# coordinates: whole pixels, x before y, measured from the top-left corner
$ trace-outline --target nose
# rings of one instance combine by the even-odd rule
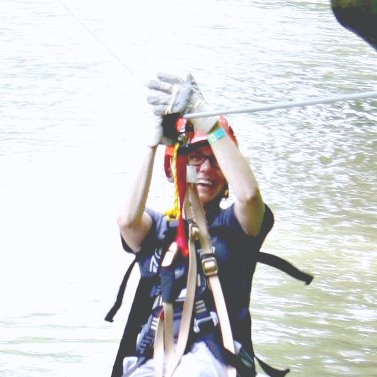
[[[207,158],[205,158],[203,162],[200,166],[200,170],[207,170],[211,168],[212,166],[210,160]]]

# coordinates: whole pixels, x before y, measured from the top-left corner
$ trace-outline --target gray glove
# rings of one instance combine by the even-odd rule
[[[157,76],[158,80],[153,80],[147,83],[147,87],[153,91],[152,95],[148,96],[147,102],[153,106],[155,115],[162,116],[166,116],[164,115],[179,113],[183,116],[187,103],[187,99],[191,94],[187,91],[188,87],[184,87],[185,81],[180,78],[179,77],[164,73],[159,73]]]
[[[179,113],[181,116],[189,113],[204,112],[208,110],[208,106],[196,82],[190,72],[185,81],[173,75],[162,73],[157,74],[158,80],[150,81],[147,85],[148,88],[156,92],[157,92],[147,98],[148,103],[154,106],[154,114],[158,116],[163,116],[169,114]],[[217,117],[207,117],[205,118],[195,118],[190,120],[196,130],[202,133],[206,134],[212,130],[218,119]]]

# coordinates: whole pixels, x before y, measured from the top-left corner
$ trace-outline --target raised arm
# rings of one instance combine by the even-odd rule
[[[157,147],[160,142],[162,135],[161,117],[156,116],[152,119],[151,124],[147,125],[146,145],[145,152],[138,171],[130,185],[125,202],[118,216],[118,224],[120,231],[122,237],[129,247],[135,252],[139,251],[143,241],[151,228],[152,224],[151,217],[145,212],[145,208],[148,196],[153,172],[153,168]]]
[[[209,140],[213,140],[210,145],[222,171],[225,177],[231,186],[235,195],[235,214],[239,222],[245,233],[251,236],[255,236],[259,233],[263,219],[265,207],[262,198],[256,178],[247,161],[241,153],[239,149],[234,142],[229,136],[227,132],[222,132],[221,126],[216,122],[215,125],[209,132]]]
[[[236,199],[235,204],[235,213],[237,218],[246,234],[251,236],[255,236],[259,233],[263,219],[265,207],[262,198],[257,181],[248,163],[240,151],[227,132],[223,132],[218,117],[191,118],[190,120],[196,131],[207,135],[214,154],[225,177],[234,191]],[[150,83],[148,87],[164,95],[158,101],[163,105],[159,109],[159,113],[165,112],[185,114],[205,112],[208,107],[198,86],[190,73],[185,81],[171,75],[162,73],[157,76],[158,80]],[[150,103],[157,103],[158,99],[152,98]],[[164,96],[170,95],[169,102]]]

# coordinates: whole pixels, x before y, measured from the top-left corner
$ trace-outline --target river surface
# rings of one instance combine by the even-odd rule
[[[208,101],[216,109],[243,108],[280,101],[294,101],[377,89],[377,52],[335,21],[328,1],[230,0],[178,0],[130,2],[115,0],[0,0],[0,377],[26,377],[109,376],[131,299],[132,288],[112,325],[102,320],[114,301],[119,283],[131,259],[122,252],[115,218],[143,144],[146,104],[143,84],[161,70],[183,76],[192,71]],[[282,256],[316,277],[309,287],[263,265],[257,267],[252,298],[253,328],[256,352],[265,360],[279,368],[291,367],[290,377],[377,376],[377,99],[367,99],[306,107],[233,115],[227,117],[237,133],[241,148],[259,180],[264,198],[275,213],[275,225],[265,243],[264,250]],[[149,205],[163,211],[172,206],[172,189],[162,174],[162,148],[158,154]]]

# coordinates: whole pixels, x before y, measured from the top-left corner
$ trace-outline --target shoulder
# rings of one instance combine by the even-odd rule
[[[230,225],[238,223],[238,221],[235,214],[234,203],[232,203],[229,207],[225,208],[221,208],[219,212],[213,218],[213,222],[216,223],[224,223],[222,224],[228,223],[228,225]],[[265,210],[263,222],[267,224],[267,223],[271,223],[271,227],[273,224],[274,220],[274,216],[272,211],[270,207],[266,204],[264,204],[265,208]]]
[[[154,248],[158,243],[160,241],[164,239],[169,228],[169,222],[166,216],[162,213],[149,208],[145,208],[145,213],[150,217],[152,225],[148,233],[142,243],[140,251],[147,249],[149,250]],[[121,240],[123,248],[125,251],[133,253],[133,252],[129,245],[125,241],[122,236]]]
[[[146,207],[145,212],[148,214],[152,220],[152,224],[153,224],[152,228],[158,229],[166,227],[168,222],[167,217],[162,213]]]
[[[274,216],[272,211],[269,206],[265,203],[265,211],[263,220],[260,232],[256,237],[251,237],[245,234],[235,214],[234,207],[234,203],[228,207],[220,210],[218,214],[212,219],[210,226],[212,228],[217,228],[219,227],[224,228],[228,228],[243,237],[252,238],[262,238],[262,241],[273,227],[274,221]]]

